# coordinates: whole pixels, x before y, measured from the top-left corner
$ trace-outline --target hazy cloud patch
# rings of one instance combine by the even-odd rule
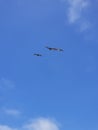
[[[68,22],[69,24],[78,25],[80,32],[86,31],[87,30],[91,28],[91,26],[92,28],[91,23],[88,19],[86,15],[85,15],[89,8],[91,4],[91,1],[89,0],[65,0],[63,1],[67,3],[67,9],[66,13]]]
[[[0,81],[0,89],[13,89],[15,87],[14,83],[10,80],[3,78],[1,78]]]
[[[88,8],[89,4],[89,1],[87,0],[67,0],[68,4],[69,4],[68,11],[68,19],[70,23],[75,23],[76,22],[83,17],[82,14],[83,11],[87,8]]]
[[[60,130],[59,127],[58,123],[57,123],[54,121],[50,119],[46,118],[39,118],[32,120],[28,123],[24,124],[22,127],[18,128],[11,128],[10,126],[4,125],[0,125],[0,130]]]
[[[57,124],[53,121],[49,119],[41,118],[33,120],[32,119],[31,123],[28,124],[24,126],[24,129],[27,130],[59,130],[59,128]]]
[[[21,114],[21,112],[19,110],[15,109],[10,109],[4,108],[3,110],[5,114],[6,114],[10,116],[20,116]]]
[[[10,127],[6,125],[0,125],[0,130],[17,130],[19,129],[15,129]]]

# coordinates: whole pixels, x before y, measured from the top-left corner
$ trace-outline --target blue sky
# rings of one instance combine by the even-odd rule
[[[94,1],[88,0],[24,0],[1,0],[0,3],[0,130],[68,130],[98,130],[98,101],[97,103],[98,95],[98,51],[98,36],[97,38],[98,30],[97,28],[98,24],[98,17],[96,12],[98,12],[98,7],[97,9],[98,1],[96,0]],[[64,52],[60,52],[50,51],[45,48],[45,46],[56,47],[64,49]],[[40,53],[44,56],[38,57],[33,56],[33,53]]]

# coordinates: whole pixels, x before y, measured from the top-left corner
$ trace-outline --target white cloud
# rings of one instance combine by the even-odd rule
[[[25,127],[24,125],[25,130],[59,130],[58,125],[53,121],[49,119],[41,118],[34,120],[29,124],[28,123]]]
[[[69,5],[68,12],[68,19],[70,23],[73,23],[77,21],[82,17],[82,13],[89,5],[89,1],[87,0],[67,0]]]
[[[68,8],[67,13],[68,22],[71,24],[78,24],[80,29],[80,31],[84,31],[90,28],[91,26],[90,22],[88,21],[90,20],[87,20],[85,13],[88,8],[90,4],[90,0],[66,0],[68,4]]]
[[[18,116],[22,113],[21,112],[15,109],[4,109],[4,112],[8,115],[14,116]]]
[[[12,128],[6,125],[0,125],[0,130],[18,130],[13,128]]]
[[[1,79],[0,80],[0,88],[3,89],[10,89],[15,87],[14,83],[10,80],[3,78]]]
[[[0,130],[59,130],[59,127],[57,123],[50,119],[44,118],[40,118],[33,120],[28,123],[29,124],[24,124],[22,127],[18,128],[12,128],[6,125],[0,125]]]

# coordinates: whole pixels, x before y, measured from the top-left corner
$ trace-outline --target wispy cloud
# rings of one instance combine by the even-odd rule
[[[13,128],[12,128],[6,125],[0,125],[0,130],[18,130]]]
[[[68,18],[70,23],[74,23],[78,21],[82,16],[82,12],[89,6],[89,1],[87,0],[67,0],[69,5],[68,12]]]
[[[24,124],[22,127],[18,128],[12,128],[6,125],[0,125],[0,130],[59,130],[59,127],[57,123],[50,119],[44,118],[37,118],[39,119],[35,119],[31,121],[27,124]]]
[[[92,24],[88,21],[82,21],[80,24],[80,31],[82,32],[91,28],[92,26]]]
[[[78,23],[80,27],[80,31],[84,31],[88,29],[89,27],[90,29],[90,25],[91,25],[89,21],[87,19],[85,15],[85,12],[88,8],[90,4],[90,0],[66,0],[68,4],[67,17],[70,24],[74,24]]]
[[[36,119],[32,121],[30,121],[32,122],[24,126],[24,129],[27,130],[59,130],[59,128],[57,124],[53,121],[49,119],[41,118],[37,119]]]
[[[19,110],[15,109],[5,109],[3,110],[5,114],[12,116],[20,116],[21,112]]]
[[[11,89],[15,87],[14,83],[10,80],[3,78],[1,79],[0,80],[0,88],[3,89]]]

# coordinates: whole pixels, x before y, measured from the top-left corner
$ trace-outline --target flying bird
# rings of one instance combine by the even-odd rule
[[[48,50],[60,51],[65,51],[63,49],[59,48],[58,48],[46,47]]]
[[[36,56],[43,56],[41,54],[35,53],[35,54],[32,55]]]

